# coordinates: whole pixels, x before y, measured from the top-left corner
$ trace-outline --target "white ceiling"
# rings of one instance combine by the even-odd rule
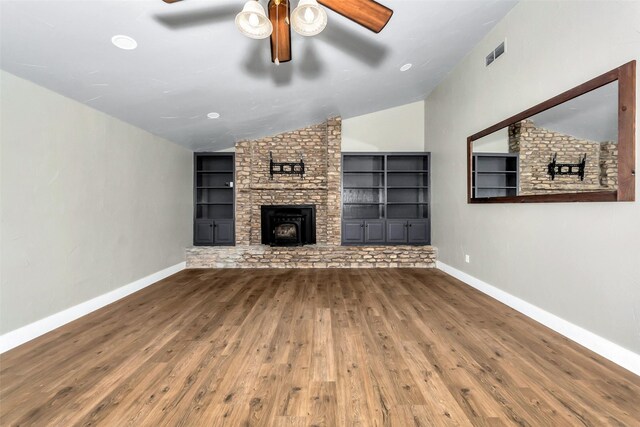
[[[387,27],[377,35],[330,11],[328,27],[318,37],[306,38],[292,32],[293,61],[279,66],[270,63],[269,40],[252,40],[241,35],[234,25],[234,17],[242,8],[243,0],[188,0],[170,5],[158,0],[0,0],[0,68],[10,72],[194,150],[215,150],[231,147],[236,140],[265,136],[319,122],[334,114],[347,118],[423,99],[464,56],[515,4],[517,0],[422,0],[378,0],[396,12]],[[110,41],[115,34],[126,34],[137,40],[138,48],[132,51],[117,50]],[[207,119],[206,113],[217,111],[222,115],[218,120]],[[414,64],[406,73],[398,69],[407,62]]]

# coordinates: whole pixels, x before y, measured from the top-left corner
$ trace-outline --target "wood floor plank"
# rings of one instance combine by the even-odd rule
[[[310,399],[308,420],[310,425],[321,427],[331,427],[337,425],[337,410],[338,400],[336,384],[334,381],[329,382],[324,381],[322,382],[312,382],[310,389]]]
[[[238,270],[191,269],[179,273],[8,352],[0,356],[0,425],[183,426],[205,425],[252,426],[406,426],[542,426],[640,426],[640,378],[436,269],[274,269]]]
[[[316,312],[313,335],[313,339],[312,378],[313,381],[317,381],[328,382],[336,380],[334,352],[334,343],[332,335],[331,312],[330,308],[318,308]]]
[[[425,404],[420,406],[418,411],[421,415],[426,411],[435,425],[445,425],[468,426],[472,425],[468,418],[462,410],[441,377],[437,373],[431,365],[428,359],[418,346],[416,342],[403,342],[402,353],[414,377],[418,379],[417,384],[425,397]]]
[[[337,418],[339,425],[348,425],[367,426],[372,424],[371,409],[367,399],[366,362],[363,354],[360,350],[364,348],[358,332],[348,329],[341,329],[335,332],[336,349],[337,381],[336,385],[342,404],[338,405]]]

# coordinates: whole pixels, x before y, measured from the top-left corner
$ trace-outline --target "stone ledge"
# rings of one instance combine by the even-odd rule
[[[437,248],[430,246],[349,246],[312,245],[300,247],[271,247],[263,245],[247,245],[231,247],[190,247],[186,249],[186,260],[187,268],[434,268],[437,257]]]
[[[327,185],[320,185],[312,183],[295,183],[288,182],[284,183],[262,184],[253,184],[248,187],[248,189],[243,189],[239,191],[265,190],[306,190],[323,191],[328,189]]]

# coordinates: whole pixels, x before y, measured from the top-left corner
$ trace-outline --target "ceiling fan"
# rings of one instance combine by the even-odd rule
[[[278,65],[283,62],[287,62],[292,59],[291,48],[291,27],[298,33],[304,36],[311,36],[319,34],[327,26],[327,14],[320,4],[376,33],[380,32],[386,25],[393,14],[392,10],[372,0],[299,0],[298,6],[290,12],[290,6],[291,0],[268,0],[268,16],[259,0],[248,0],[240,13],[236,16],[235,23],[239,30],[248,37],[255,39],[262,39],[270,37],[272,62]],[[175,3],[183,0],[162,0],[166,3]]]

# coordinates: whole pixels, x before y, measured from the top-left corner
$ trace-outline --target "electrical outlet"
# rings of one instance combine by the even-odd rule
[[[470,257],[467,253],[467,255],[465,255],[465,261],[466,263],[470,263]]]

